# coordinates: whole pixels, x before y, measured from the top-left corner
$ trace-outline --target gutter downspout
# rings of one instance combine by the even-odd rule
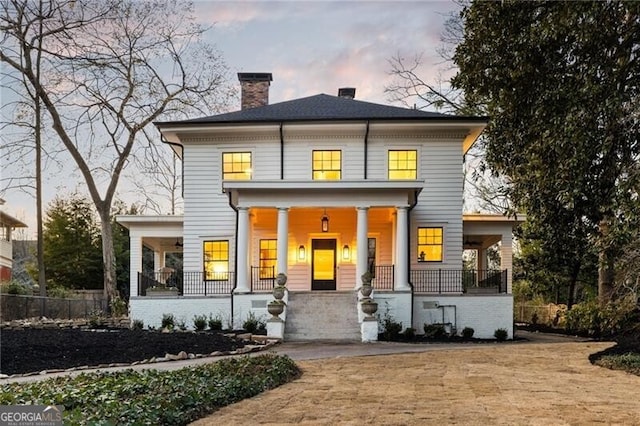
[[[369,129],[370,123],[369,119],[366,123],[366,130],[364,140],[364,178],[366,181],[368,174],[368,143]]]
[[[410,323],[413,328],[414,310],[414,293],[413,284],[411,281],[411,253],[410,255],[411,245],[410,243],[411,239],[411,212],[417,204],[418,200],[418,195],[417,190],[414,194],[414,199],[410,205],[408,209],[407,216],[407,234],[409,237],[407,242],[408,248],[409,256],[407,256],[407,269],[409,273],[409,285],[411,289],[411,298]]]
[[[281,122],[279,127],[280,141],[280,179],[284,181],[284,147],[283,126],[283,122]]]
[[[176,146],[180,147],[182,152],[181,167],[181,195],[184,200],[184,159],[185,155],[184,151],[184,147],[183,145],[166,140],[162,134],[161,135],[161,142],[167,144],[171,146]],[[175,153],[174,151],[174,155],[178,155]]]
[[[231,303],[230,302],[231,318],[231,323],[232,328],[234,327],[233,323],[234,313],[234,292],[237,287],[237,264],[238,254],[237,249],[238,227],[238,209],[233,206],[231,198],[233,193],[229,192],[228,194],[229,200],[229,205],[234,211],[236,215],[235,228],[235,239],[234,262],[234,268],[236,269],[236,273],[234,273],[234,282],[230,297]]]

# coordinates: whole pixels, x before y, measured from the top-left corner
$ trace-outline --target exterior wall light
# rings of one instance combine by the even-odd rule
[[[343,248],[342,252],[342,256],[343,260],[349,260],[350,258],[350,249],[348,245],[344,245]]]
[[[306,258],[306,253],[304,245],[300,245],[298,251],[298,259],[302,261],[304,261]]]

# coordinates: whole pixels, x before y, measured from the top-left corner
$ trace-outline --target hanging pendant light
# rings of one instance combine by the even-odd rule
[[[328,232],[329,228],[329,218],[326,212],[326,208],[325,207],[323,215],[321,219],[321,228],[322,232]]]

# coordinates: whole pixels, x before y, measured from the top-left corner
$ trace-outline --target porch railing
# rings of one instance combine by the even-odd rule
[[[377,290],[393,290],[394,280],[394,265],[375,265],[374,277],[372,283],[373,288]]]
[[[234,283],[234,272],[213,273],[197,272],[155,272],[153,273],[138,273],[138,295],[142,296],[165,295],[199,295],[231,294]]]
[[[254,292],[271,292],[275,285],[275,266],[264,267],[256,266],[251,266],[251,290]]]
[[[431,270],[410,270],[410,279],[415,293],[433,293],[437,294],[448,293],[474,292],[481,293],[507,293],[507,270],[448,270],[443,269]]]

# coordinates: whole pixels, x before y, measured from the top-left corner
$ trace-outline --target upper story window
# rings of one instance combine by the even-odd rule
[[[388,153],[388,175],[389,180],[415,180],[417,177],[417,150],[390,150]]]
[[[223,180],[250,180],[252,175],[251,152],[228,152],[222,154],[223,168]]]
[[[418,230],[418,261],[425,262],[443,262],[443,227],[420,227]]]
[[[341,150],[321,151],[317,151],[313,150],[313,180],[341,180]]]
[[[221,240],[217,241],[204,241],[203,246],[203,263],[205,274],[205,280],[227,280],[229,272],[229,242],[226,240]]]

